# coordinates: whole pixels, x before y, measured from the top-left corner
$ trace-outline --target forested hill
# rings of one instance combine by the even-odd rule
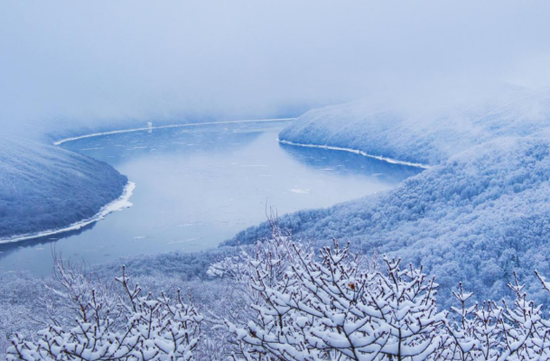
[[[454,123],[446,124],[442,118],[425,120],[418,128],[432,129],[428,132],[405,132],[411,121],[404,118],[401,122],[385,123],[379,119],[373,121],[356,113],[358,104],[324,109],[329,113],[327,118],[322,117],[323,109],[307,114],[281,133],[281,138],[301,143],[333,145],[363,150],[373,154],[394,157],[402,160],[431,163],[433,167],[405,181],[393,191],[337,205],[328,209],[299,212],[281,217],[280,222],[283,228],[291,229],[296,236],[320,242],[335,238],[350,242],[368,252],[385,253],[402,257],[404,261],[425,266],[427,273],[436,277],[441,286],[441,299],[449,299],[451,289],[461,281],[480,298],[498,299],[508,293],[506,285],[515,270],[534,297],[544,298],[534,277],[534,269],[550,274],[550,184],[550,99],[540,94],[501,108],[493,104],[468,108],[469,114],[456,114]],[[249,243],[268,234],[270,225],[263,224],[241,232],[226,245]],[[329,135],[329,128],[334,129],[339,121],[354,125],[339,132],[340,137]]]
[[[395,101],[380,101],[366,100],[316,109],[306,113],[280,133],[280,139],[297,143],[335,146],[356,149],[371,154],[411,162],[436,165],[469,148],[505,136],[525,136],[550,126],[550,88],[535,91],[521,88],[502,89],[498,94],[480,99],[458,101],[447,104],[432,105],[428,100],[421,104],[408,105]]]
[[[14,137],[0,137],[0,239],[5,239],[15,235],[26,234],[65,227],[94,215],[106,204],[120,196],[127,181],[126,177],[120,174],[109,165],[63,149]]]

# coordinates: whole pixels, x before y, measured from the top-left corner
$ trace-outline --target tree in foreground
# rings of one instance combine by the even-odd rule
[[[227,320],[226,327],[233,337],[234,349],[233,359],[258,360],[374,360],[385,358],[399,360],[407,358],[420,360],[435,352],[443,341],[437,331],[444,326],[445,314],[436,310],[434,295],[437,285],[420,271],[410,267],[401,270],[399,260],[385,259],[386,272],[373,271],[362,256],[352,254],[348,247],[340,248],[336,241],[334,247],[322,248],[318,259],[311,250],[293,243],[286,237],[275,237],[256,249],[256,254],[252,255],[245,253],[239,259],[231,258],[212,266],[212,273],[228,275],[249,289],[248,293],[260,300],[250,306],[255,315],[248,320],[237,323]]]
[[[183,303],[179,291],[175,300],[171,300],[164,295],[156,298],[150,294],[143,296],[139,286],[130,286],[124,267],[122,276],[116,279],[127,296],[114,305],[98,295],[95,290],[83,290],[75,284],[70,286],[73,304],[77,306],[78,314],[73,327],[68,329],[54,324],[41,331],[36,342],[27,341],[18,335],[12,340],[12,345],[8,350],[8,360],[23,360],[27,361],[48,360],[128,360],[137,361],[192,360],[194,351],[198,345],[202,318],[194,308]]]
[[[289,237],[275,235],[272,239],[258,244],[251,250],[213,265],[210,270],[212,275],[228,277],[250,297],[249,312],[242,320],[226,319],[223,328],[230,333],[234,360],[294,361],[395,360],[421,361],[426,360],[475,360],[505,361],[550,360],[550,321],[543,318],[541,308],[528,299],[517,279],[508,285],[515,297],[512,303],[490,301],[468,305],[471,293],[464,292],[461,285],[454,295],[460,306],[444,312],[437,311],[435,299],[437,284],[413,266],[401,268],[399,260],[384,258],[384,272],[374,268],[363,256],[351,253],[348,247],[342,248],[335,242],[334,246],[321,249],[318,257],[308,248],[292,242]],[[544,288],[550,291],[550,285],[539,275]]]
[[[239,256],[226,258],[210,267],[209,275],[221,278],[222,304],[207,303],[204,310],[212,315],[207,324],[194,308],[183,303],[180,294],[172,300],[163,295],[156,298],[149,294],[142,296],[140,287],[130,285],[124,270],[118,282],[123,292],[117,293],[106,287],[95,287],[78,273],[61,269],[58,276],[60,287],[50,289],[59,297],[55,304],[66,304],[62,310],[77,315],[75,324],[67,328],[67,318],[54,320],[33,342],[16,335],[8,352],[8,360],[120,360],[129,361],[166,360],[313,361],[507,361],[550,360],[550,321],[542,315],[542,306],[530,301],[516,277],[508,286],[514,296],[513,302],[489,301],[471,304],[472,294],[464,291],[460,284],[454,295],[459,305],[448,312],[437,310],[436,303],[437,284],[420,270],[412,266],[402,267],[400,260],[384,258],[382,267],[363,255],[351,252],[349,245],[342,248],[336,241],[332,247],[323,247],[317,255],[306,244],[293,242],[291,238],[274,228],[273,238],[243,249]],[[550,283],[537,273],[544,289],[550,291]],[[199,347],[199,337],[205,338]]]

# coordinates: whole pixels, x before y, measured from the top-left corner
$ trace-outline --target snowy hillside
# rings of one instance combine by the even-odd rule
[[[470,108],[469,112],[449,114],[450,124],[433,118],[418,125],[418,131],[408,128],[414,120],[403,118],[396,122],[385,122],[380,117],[370,122],[370,116],[359,116],[360,104],[327,108],[308,113],[281,133],[280,138],[302,143],[334,145],[362,150],[374,154],[393,157],[402,160],[439,164],[408,180],[390,192],[353,201],[322,210],[305,211],[282,217],[281,224],[302,237],[321,241],[335,238],[352,241],[353,245],[368,251],[402,256],[405,261],[424,265],[428,274],[436,276],[441,286],[441,298],[449,299],[451,290],[461,281],[480,298],[489,297],[495,299],[507,294],[507,284],[514,270],[528,286],[532,295],[543,298],[533,273],[535,269],[549,274],[550,233],[550,129],[550,107],[548,98],[540,96],[521,99],[505,108],[491,106]],[[242,232],[226,244],[249,243],[269,233],[269,226],[264,224]],[[338,128],[338,118],[351,121],[351,126]]]
[[[498,137],[507,136],[523,136],[533,133],[550,125],[550,89],[536,92],[522,89],[505,90],[497,96],[487,99],[477,101],[457,102],[457,104],[439,106],[416,104],[411,106],[390,104],[386,102],[360,101],[317,109],[308,112],[280,133],[281,140],[304,144],[327,145],[361,150],[369,154],[387,157],[404,161],[428,164],[437,164],[466,149]]]
[[[126,177],[121,175],[109,165],[91,159],[56,147],[18,139],[0,139],[0,239],[7,239],[15,235],[34,233],[64,227],[93,216],[106,204],[120,196],[127,181]]]

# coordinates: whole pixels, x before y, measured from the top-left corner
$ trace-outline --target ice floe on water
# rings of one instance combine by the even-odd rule
[[[290,192],[298,194],[310,194],[311,192],[311,190],[309,189],[293,188],[289,190]]]

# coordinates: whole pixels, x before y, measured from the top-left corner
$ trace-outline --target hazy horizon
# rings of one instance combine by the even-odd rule
[[[425,1],[410,3],[345,1],[341,2],[315,1],[259,3],[251,1],[163,2],[125,1],[46,2],[4,1],[0,4],[0,76],[3,80],[0,89],[0,122],[5,128],[59,118],[71,121],[104,122],[120,119],[203,117],[242,118],[295,114],[312,107],[383,95],[397,99],[411,97],[444,99],[482,95],[501,85],[541,87],[550,85],[550,46],[546,38],[550,28],[547,18],[550,3],[539,1],[520,2],[502,1],[467,1],[455,2]]]

